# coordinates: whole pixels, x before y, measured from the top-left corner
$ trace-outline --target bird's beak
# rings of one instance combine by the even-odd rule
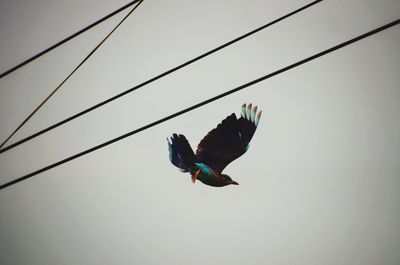
[[[229,183],[235,185],[239,185],[239,183],[235,181],[233,181],[233,180]]]

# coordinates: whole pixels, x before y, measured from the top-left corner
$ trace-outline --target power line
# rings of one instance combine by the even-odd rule
[[[130,15],[142,2],[144,0],[140,0],[136,6],[129,12],[100,42],[73,70],[48,96],[33,110],[31,114],[26,117],[21,123],[3,142],[0,146],[1,149],[15,134],[19,130],[23,127],[26,122],[28,122],[31,117],[51,98],[68,79],[87,61],[104,42],[112,35],[115,31]]]
[[[205,105],[255,84],[287,71],[325,55],[368,37],[396,25],[400,23],[400,19],[397,20],[358,36],[311,56],[280,69],[247,83],[199,103],[158,120],[139,128],[120,136],[91,148],[69,157],[47,166],[11,181],[0,186],[0,190],[32,177],[36,175],[75,159],[121,140],[162,123]]]
[[[99,24],[117,14],[132,5],[140,1],[141,0],[134,0],[109,14],[82,29],[75,33],[69,36],[48,48],[29,58],[15,66],[4,72],[0,74],[0,79],[17,70],[18,69],[31,62],[47,53],[61,45],[65,43],[95,26]]]
[[[256,33],[296,14],[324,0],[318,0],[310,3],[283,16],[258,28],[251,31],[230,41],[215,48],[192,59],[175,67],[160,74],[150,79],[135,86],[99,103],[65,119],[31,135],[20,140],[4,148],[0,149],[0,153],[2,153],[24,143],[45,133],[56,128],[81,116],[94,110],[138,89],[172,73],[193,63],[212,54],[237,42]]]

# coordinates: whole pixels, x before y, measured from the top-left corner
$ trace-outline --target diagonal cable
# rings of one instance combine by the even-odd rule
[[[166,71],[152,78],[116,95],[97,104],[82,111],[63,120],[37,132],[18,141],[4,148],[0,149],[0,153],[4,152],[22,144],[47,132],[56,128],[81,116],[92,111],[117,99],[142,87],[151,83],[187,66],[216,52],[233,44],[260,31],[267,28],[304,10],[324,0],[318,0],[312,2],[285,15],[256,29],[253,30],[226,43],[213,49],[194,58],[169,70]]]
[[[0,74],[0,79],[15,71],[20,68],[29,63],[33,61],[54,49],[63,44],[74,38],[95,26],[99,24],[117,14],[134,4],[140,1],[141,0],[134,0],[109,14],[89,25],[75,33],[69,36],[48,48],[29,58],[24,61]]]
[[[251,86],[265,80],[311,61],[347,46],[353,43],[392,27],[400,23],[400,18],[394,21],[377,28],[327,49],[304,59],[296,62],[273,72],[265,75],[259,78],[227,91],[223,93],[191,106],[185,109],[172,114],[139,128],[120,136],[103,143],[81,152],[49,165],[6,183],[0,186],[0,190],[4,189],[10,186],[25,180],[41,173],[90,153],[114,143],[133,135],[162,123],[191,111],[205,105]]]
[[[59,89],[65,83],[96,51],[114,32],[129,16],[142,2],[144,0],[140,0],[134,8],[115,26],[97,46],[81,61],[65,79],[46,97],[21,123],[3,142],[0,146],[1,149],[20,129],[33,117],[33,116]]]

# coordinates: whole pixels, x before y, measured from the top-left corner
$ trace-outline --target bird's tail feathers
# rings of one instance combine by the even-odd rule
[[[169,150],[169,156],[171,163],[177,167],[183,172],[189,172],[193,166],[195,162],[195,155],[189,143],[184,135],[179,134],[173,134],[172,138],[167,138]]]

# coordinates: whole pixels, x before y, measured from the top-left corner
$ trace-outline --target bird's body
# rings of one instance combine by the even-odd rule
[[[238,185],[237,181],[233,181],[228,175],[222,173],[223,169],[231,162],[239,157],[247,151],[249,143],[255,132],[261,115],[261,111],[257,113],[257,107],[252,108],[252,104],[247,105],[243,104],[241,116],[238,120],[234,113],[229,116],[220,123],[216,128],[212,130],[202,139],[197,148],[196,155],[193,151],[184,135],[180,134],[174,134],[168,142],[169,149],[170,161],[183,172],[190,172],[193,182],[198,180],[207,185],[216,187],[220,187],[232,184]]]
[[[228,178],[223,174],[218,174],[218,173],[214,171],[206,165],[202,163],[195,163],[195,165],[192,170],[191,174],[193,183],[196,179],[207,185],[216,187],[220,187],[231,184],[235,184],[237,185],[238,183],[232,180],[228,177]]]

